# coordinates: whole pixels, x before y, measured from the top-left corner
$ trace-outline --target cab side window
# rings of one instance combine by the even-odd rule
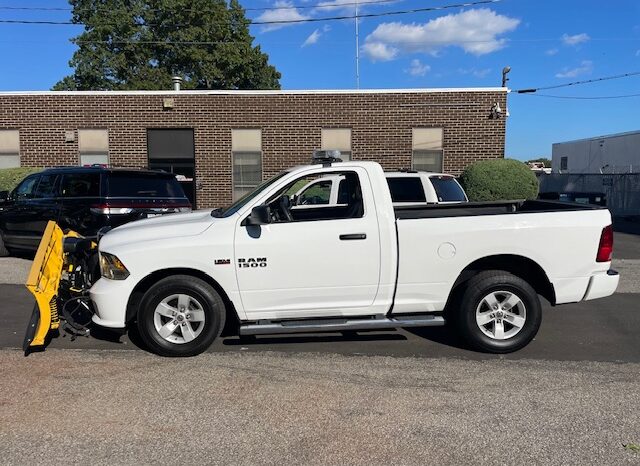
[[[300,196],[296,205],[326,205],[330,203],[330,198],[332,185],[332,181],[320,181],[313,184],[303,191]]]
[[[39,176],[31,176],[22,181],[16,188],[13,193],[13,195],[17,200],[26,199],[31,199],[34,195],[35,189]]]
[[[270,209],[273,222],[278,223],[359,218],[364,216],[364,203],[359,176],[354,172],[333,172],[329,174],[325,173],[301,177],[292,182],[273,196],[267,203]],[[301,188],[324,176],[331,176],[332,180],[327,182],[339,182],[340,190],[338,203],[332,204],[327,203],[307,204],[300,204],[303,197],[295,195]],[[327,190],[318,191],[317,195],[321,192],[330,194],[331,185]],[[316,190],[315,184],[309,188]]]

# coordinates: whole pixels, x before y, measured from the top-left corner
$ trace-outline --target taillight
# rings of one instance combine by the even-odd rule
[[[611,224],[603,229],[601,234],[596,260],[598,262],[607,262],[611,261],[612,257],[613,249],[613,229]]]
[[[110,215],[123,215],[131,213],[133,209],[129,207],[122,207],[112,206],[108,204],[98,204],[91,206],[90,211],[95,214]]]

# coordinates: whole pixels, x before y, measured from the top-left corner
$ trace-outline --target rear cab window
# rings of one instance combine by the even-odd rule
[[[426,197],[421,179],[417,176],[406,176],[402,177],[388,177],[387,181],[391,194],[392,202],[397,203],[405,202],[422,203],[426,202]]]
[[[184,192],[178,181],[174,176],[168,175],[150,173],[120,172],[112,172],[107,175],[107,196],[117,198],[161,198],[186,199]]]
[[[453,176],[437,175],[429,178],[434,188],[439,202],[466,202],[467,200],[465,193]]]

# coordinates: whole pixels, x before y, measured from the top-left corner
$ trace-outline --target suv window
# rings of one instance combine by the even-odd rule
[[[439,202],[464,202],[467,200],[464,192],[460,186],[454,178],[450,176],[431,176],[430,180],[435,190]]]
[[[100,197],[100,173],[69,173],[62,176],[61,191],[63,197]]]
[[[31,176],[22,181],[16,188],[14,191],[14,196],[18,199],[25,199],[32,198],[34,194],[35,189],[39,176]]]
[[[157,174],[143,173],[117,172],[111,172],[108,176],[108,197],[138,198],[160,197],[167,198],[185,198],[185,195],[179,183],[175,177]]]
[[[37,186],[37,188],[35,191],[35,198],[47,198],[56,197],[55,186],[56,188],[57,175],[53,174],[44,174],[40,176],[40,179]]]
[[[421,177],[414,176],[409,177],[403,177],[387,178],[387,182],[390,190],[391,196],[393,202],[426,202],[426,199]]]

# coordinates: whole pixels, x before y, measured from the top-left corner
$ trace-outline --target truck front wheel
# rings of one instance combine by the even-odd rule
[[[475,348],[482,351],[494,353],[509,353],[522,348],[534,339],[541,324],[542,314],[540,301],[536,292],[526,281],[506,271],[485,271],[476,275],[466,283],[456,307],[453,311],[454,323],[465,340]]]
[[[138,331],[143,341],[151,351],[161,356],[178,357],[194,356],[206,350],[220,334],[225,322],[225,305],[219,294],[207,282],[192,276],[178,275],[165,278],[150,287],[141,300],[137,318]]]

